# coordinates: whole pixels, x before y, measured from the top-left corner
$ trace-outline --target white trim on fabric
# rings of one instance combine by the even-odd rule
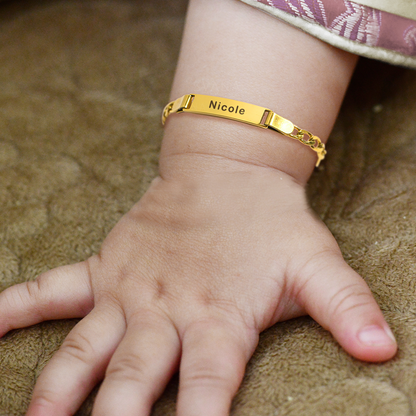
[[[296,27],[304,31],[333,46],[361,56],[386,62],[392,64],[416,69],[416,57],[405,55],[394,51],[379,47],[370,46],[344,38],[333,33],[324,27],[318,24],[309,22],[303,19],[282,11],[274,7],[260,3],[255,0],[239,0],[249,5],[255,7]]]

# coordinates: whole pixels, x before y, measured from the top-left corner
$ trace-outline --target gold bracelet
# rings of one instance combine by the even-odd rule
[[[308,146],[317,153],[318,159],[316,164],[316,168],[325,157],[326,153],[325,146],[319,138],[311,133],[298,127],[288,120],[278,115],[269,109],[239,101],[223,98],[197,94],[188,94],[169,103],[164,109],[162,117],[162,125],[170,114],[184,112],[220,117],[237,121],[263,128],[269,128],[278,132],[288,137],[295,139]]]

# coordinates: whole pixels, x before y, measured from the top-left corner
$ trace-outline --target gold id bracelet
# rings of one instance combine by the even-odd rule
[[[311,133],[296,126],[291,122],[268,109],[255,105],[230,99],[197,94],[187,94],[167,104],[163,111],[162,120],[163,125],[170,114],[185,112],[220,117],[245,123],[259,127],[272,129],[286,136],[297,140],[303,144],[308,146],[317,153],[318,159],[316,164],[316,168],[325,157],[326,152],[324,143],[316,136]]]

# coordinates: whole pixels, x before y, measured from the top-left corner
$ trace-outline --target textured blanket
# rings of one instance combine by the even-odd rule
[[[35,278],[39,273],[57,266],[81,261],[98,251],[102,241],[117,221],[141,196],[157,172],[158,151],[162,135],[159,115],[167,99],[179,48],[186,4],[185,0],[24,1],[0,2],[0,290],[13,284]],[[307,317],[278,324],[263,333],[232,407],[232,416],[310,416],[323,415],[408,416],[416,414],[416,130],[416,72],[369,61],[361,61],[328,146],[328,157],[312,178],[308,190],[311,204],[335,235],[347,260],[368,282],[398,340],[399,352],[395,358],[385,364],[367,364],[354,359],[343,351],[328,332]],[[47,322],[10,333],[0,340],[0,416],[24,415],[37,376],[77,320]],[[178,381],[175,376],[154,408],[154,416],[174,416]],[[77,414],[84,416],[91,414],[94,391]]]

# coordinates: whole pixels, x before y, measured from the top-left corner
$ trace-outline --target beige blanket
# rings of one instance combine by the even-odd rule
[[[104,238],[115,223],[141,196],[157,171],[158,151],[162,135],[159,119],[160,111],[167,100],[178,51],[186,4],[186,0],[85,0],[1,2],[0,9],[0,288],[31,279],[50,268],[83,260],[98,250]],[[396,358],[385,364],[367,364],[349,357],[325,330],[307,317],[278,324],[263,333],[257,351],[248,365],[246,375],[232,408],[233,416],[354,416],[407,416],[416,414],[416,265],[416,72],[364,60],[360,65],[328,147],[328,156],[323,168],[314,174],[309,187],[310,202],[335,234],[347,261],[368,281],[398,340],[400,350]],[[52,321],[10,333],[0,341],[0,416],[24,415],[37,376],[76,321]],[[177,388],[176,376],[154,408],[154,415],[174,416]],[[90,415],[93,393],[78,414]]]

